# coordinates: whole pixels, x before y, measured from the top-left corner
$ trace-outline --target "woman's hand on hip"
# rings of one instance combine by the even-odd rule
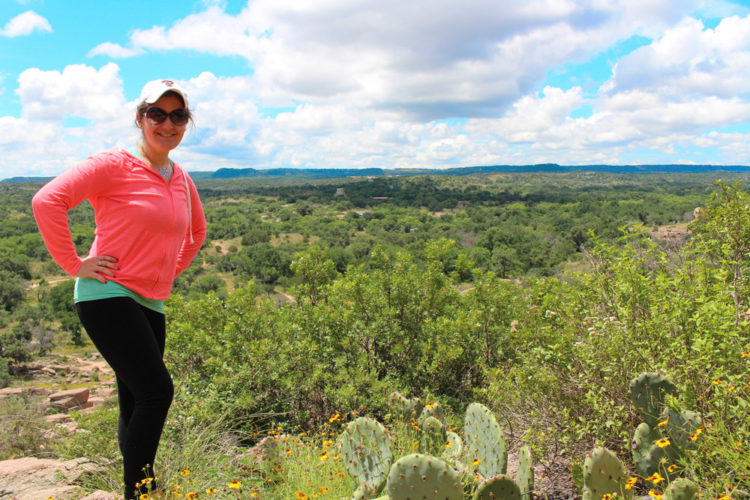
[[[113,271],[120,269],[116,264],[118,259],[114,257],[106,255],[99,255],[97,256],[89,256],[82,260],[82,263],[76,277],[91,278],[98,280],[102,283],[106,283],[106,276],[114,277]]]

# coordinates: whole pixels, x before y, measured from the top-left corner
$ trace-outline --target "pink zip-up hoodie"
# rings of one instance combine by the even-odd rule
[[[32,201],[35,218],[46,246],[56,262],[71,276],[76,275],[82,263],[72,240],[66,213],[84,200],[89,200],[95,211],[95,238],[88,255],[109,255],[118,259],[114,278],[106,277],[147,298],[165,300],[169,297],[173,281],[177,275],[188,267],[200,248],[206,236],[206,221],[196,187],[179,165],[174,164],[174,172],[169,182],[147,165],[124,150],[113,150],[94,155],[50,181],[37,192]]]

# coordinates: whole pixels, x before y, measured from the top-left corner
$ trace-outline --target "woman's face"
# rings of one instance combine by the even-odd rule
[[[175,125],[169,117],[161,123],[156,123],[144,115],[138,117],[138,122],[143,132],[144,144],[149,152],[166,154],[179,145],[186,129],[186,124],[180,125]],[[157,107],[162,109],[168,113],[176,109],[180,109],[184,107],[180,98],[170,93],[166,93],[149,107]]]

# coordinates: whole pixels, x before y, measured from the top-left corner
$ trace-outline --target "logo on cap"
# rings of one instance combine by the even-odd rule
[[[170,80],[162,80],[162,83],[167,86],[170,87],[172,87],[174,84],[174,82]]]

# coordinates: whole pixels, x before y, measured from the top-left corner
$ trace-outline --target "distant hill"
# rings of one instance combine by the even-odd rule
[[[312,179],[320,179],[365,176],[380,176],[395,175],[399,176],[422,175],[464,175],[490,173],[528,173],[543,172],[547,173],[586,172],[596,172],[626,174],[703,173],[714,172],[750,172],[750,166],[734,165],[691,165],[679,164],[657,165],[580,165],[566,166],[550,163],[548,164],[521,165],[468,166],[443,169],[388,169],[376,168],[354,169],[305,169],[285,168],[263,169],[245,168],[241,169],[223,168],[213,171],[200,171],[190,172],[191,177],[196,180],[209,179],[224,179],[254,177],[294,177]],[[53,177],[11,177],[0,182],[17,182],[48,181]]]

